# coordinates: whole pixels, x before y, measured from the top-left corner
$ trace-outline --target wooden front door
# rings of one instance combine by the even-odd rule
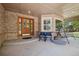
[[[21,34],[22,36],[27,35],[33,35],[34,33],[34,19],[26,18],[21,18]]]

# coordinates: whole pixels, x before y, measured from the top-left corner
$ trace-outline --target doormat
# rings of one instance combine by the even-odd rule
[[[33,37],[23,37],[25,38],[21,38],[24,39],[31,39]]]

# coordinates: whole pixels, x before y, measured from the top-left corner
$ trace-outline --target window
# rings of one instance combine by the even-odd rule
[[[42,17],[41,22],[41,31],[51,32],[52,30],[52,26],[53,28],[52,23],[52,17]]]

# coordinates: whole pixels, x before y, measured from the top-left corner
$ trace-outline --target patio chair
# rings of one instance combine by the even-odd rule
[[[52,39],[52,32],[40,32],[39,35],[39,41],[43,39],[45,41],[49,38],[51,41]]]
[[[54,36],[54,40],[59,40],[59,37],[61,39],[62,38],[66,38],[66,40],[68,43],[69,45],[69,41],[66,33],[63,28],[63,31],[59,31],[55,33],[57,34]]]
[[[60,32],[56,32],[56,35],[54,36],[54,40],[58,40],[57,39],[62,37]]]

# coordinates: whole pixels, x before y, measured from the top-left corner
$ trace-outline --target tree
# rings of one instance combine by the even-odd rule
[[[73,31],[79,31],[79,20],[77,19],[67,20],[66,18],[65,22],[65,26],[66,30]],[[68,24],[71,22],[71,25]]]
[[[73,29],[77,31],[79,31],[79,20],[73,20],[72,23]]]
[[[57,32],[58,30],[59,32],[62,27],[62,21],[58,20],[56,20],[56,24]]]

